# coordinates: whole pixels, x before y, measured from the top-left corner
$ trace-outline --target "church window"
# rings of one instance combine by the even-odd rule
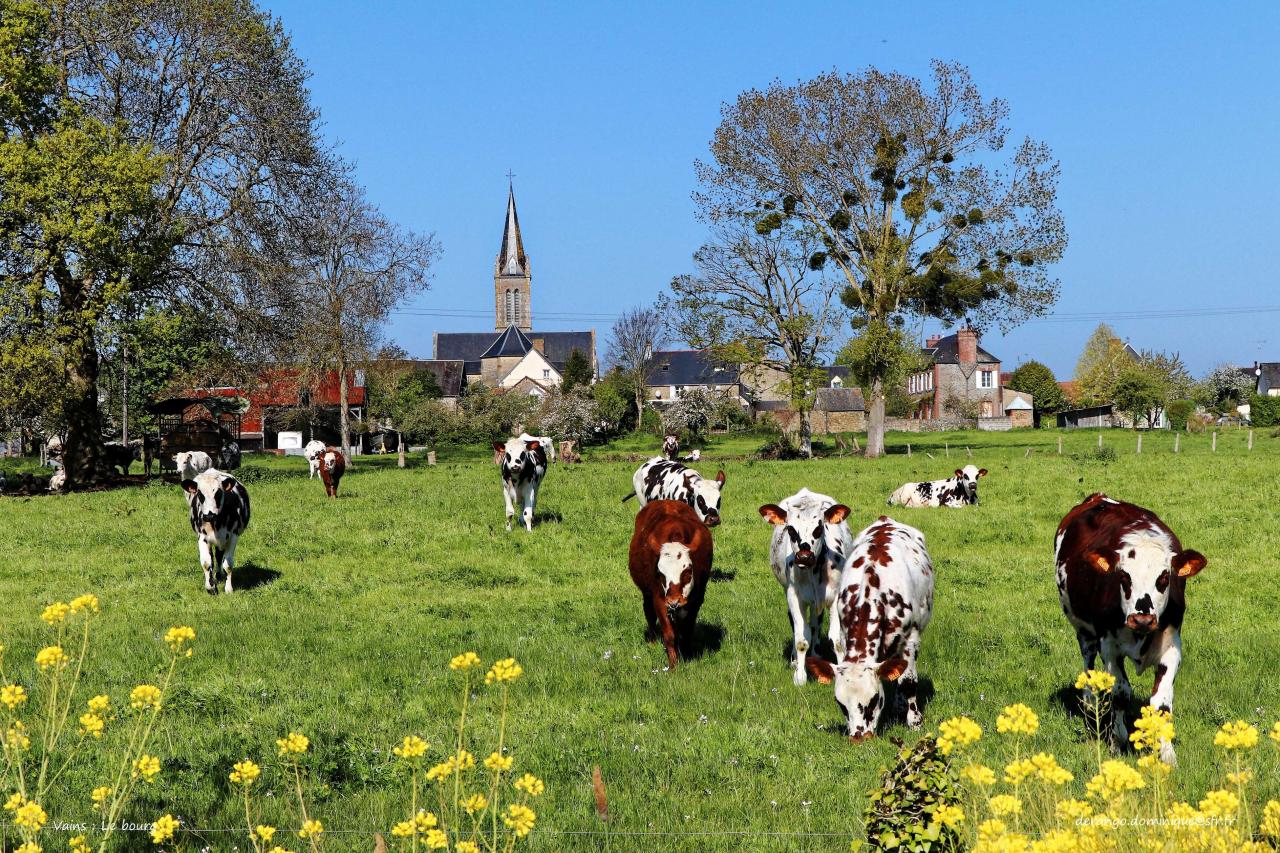
[[[519,290],[513,290],[513,301],[514,307],[512,324],[521,325],[522,294]]]
[[[504,319],[504,322],[509,325],[513,322],[513,291],[508,288],[505,292]]]

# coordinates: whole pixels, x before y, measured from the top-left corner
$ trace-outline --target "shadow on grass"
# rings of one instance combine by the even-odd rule
[[[708,654],[715,654],[720,650],[727,632],[725,628],[718,624],[699,622],[694,625],[691,637],[684,638],[680,648],[682,660],[694,660],[699,659]]]
[[[713,582],[724,581],[733,581],[736,577],[736,571],[731,570],[727,571],[715,568],[713,568],[709,576],[709,581]]]
[[[535,510],[534,517],[534,521],[537,525],[549,522],[559,524],[563,521],[562,515],[556,511]]]
[[[280,572],[252,562],[249,562],[235,568],[233,575],[233,586],[236,591],[247,591],[269,585],[281,576]]]

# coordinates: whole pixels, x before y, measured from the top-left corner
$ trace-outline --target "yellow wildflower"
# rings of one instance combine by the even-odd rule
[[[522,667],[512,658],[507,658],[496,662],[486,675],[484,683],[489,684],[497,682],[508,682],[517,679],[523,672]]]
[[[432,829],[437,827],[439,822],[437,818],[434,814],[421,808],[413,818],[414,825],[418,833],[425,833]]]
[[[411,735],[404,738],[401,746],[393,747],[392,752],[398,757],[406,759],[412,759],[422,757],[426,752],[430,745],[423,739],[416,735]]]
[[[512,829],[517,836],[522,838],[528,835],[534,827],[536,820],[536,813],[527,806],[519,804],[510,804],[503,816],[504,824]]]
[[[957,806],[951,805],[942,805],[935,809],[933,816],[935,822],[946,828],[953,828],[964,822],[965,817],[963,810]]]
[[[151,831],[151,836],[154,843],[160,844],[171,839],[179,826],[179,822],[170,814],[165,814],[156,820]]]
[[[513,765],[513,757],[509,756],[503,756],[498,752],[494,751],[484,760],[484,766],[488,769],[497,772],[509,771]]]
[[[488,807],[488,799],[482,794],[477,793],[470,796],[458,802],[470,816],[478,812],[482,811]]]
[[[142,684],[134,687],[130,694],[130,706],[136,710],[145,710],[149,708],[159,711],[161,707],[162,694],[159,688],[150,684]]]
[[[195,630],[188,626],[173,626],[165,633],[164,640],[174,654],[179,655],[191,656],[193,649],[187,648],[187,644],[193,642],[196,636]]]
[[[94,804],[94,809],[99,811],[103,807],[107,800],[112,795],[112,788],[108,786],[100,786],[93,789],[91,793],[91,798]]]
[[[1079,673],[1074,686],[1081,690],[1088,689],[1098,693],[1106,693],[1111,691],[1115,684],[1115,677],[1104,671],[1092,670]]]
[[[960,776],[973,784],[983,786],[990,786],[994,784],[996,780],[994,772],[989,768],[983,765],[977,764],[971,764],[962,769],[959,773]]]
[[[275,827],[268,825],[256,825],[254,832],[255,837],[265,843],[270,843],[272,839],[277,831]]]
[[[110,699],[108,695],[103,694],[95,696],[88,700],[87,706],[89,711],[95,713],[102,715],[108,713],[110,706]]]
[[[1003,794],[990,798],[989,805],[992,813],[999,817],[1003,817],[1021,814],[1023,808],[1022,803],[1018,798],[1007,794]]]
[[[43,611],[41,615],[41,619],[51,626],[56,626],[62,623],[70,612],[70,606],[63,602],[56,602],[47,606]]]
[[[229,778],[232,783],[241,784],[248,786],[252,785],[260,776],[260,767],[256,763],[248,759],[233,764],[233,771],[229,774]]]
[[[25,797],[20,792],[15,792],[9,796],[4,805],[4,809],[7,811],[15,811],[23,805],[26,801]]]
[[[10,711],[14,710],[17,706],[26,702],[29,697],[23,686],[7,684],[0,688],[0,703],[4,704]]]
[[[1004,780],[1008,783],[1017,786],[1026,778],[1036,773],[1037,769],[1035,764],[1029,759],[1017,761],[1009,763],[1005,768]]]
[[[99,600],[96,595],[90,594],[84,594],[72,600],[70,604],[70,609],[73,614],[85,611],[95,613],[99,613]]]
[[[1273,726],[1268,735],[1269,738],[1278,745],[1280,745],[1280,720],[1273,725]],[[2,650],[1,646],[0,650]]]
[[[1052,784],[1059,785],[1072,781],[1074,777],[1072,773],[1059,765],[1055,757],[1051,754],[1041,752],[1033,756],[1030,760],[1035,767],[1037,775],[1044,781]]]
[[[30,748],[31,741],[28,735],[27,737],[25,724],[19,720],[14,720],[10,724],[4,735],[3,745],[8,748],[18,751],[24,751]]]
[[[91,853],[91,849],[88,843],[86,835],[76,835],[71,838],[68,843],[69,847],[69,853]]]
[[[1237,786],[1242,786],[1246,785],[1252,781],[1254,777],[1253,771],[1249,769],[1245,769],[1238,772],[1227,773],[1227,779],[1230,784]]]
[[[66,655],[61,646],[54,645],[41,649],[35,657],[35,661],[42,671],[46,671],[51,669],[64,667],[68,660]]]
[[[1147,705],[1142,708],[1140,718],[1135,722],[1134,729],[1129,738],[1135,750],[1157,750],[1163,742],[1172,740],[1175,735],[1175,731],[1171,716],[1169,712]]]
[[[426,774],[427,781],[443,781],[449,777],[454,772],[456,764],[454,757],[451,757],[429,769]]]
[[[399,837],[403,838],[412,836],[416,831],[413,821],[407,820],[396,823],[391,830],[391,834],[395,837]]]
[[[1154,754],[1147,754],[1138,759],[1137,764],[1140,768],[1149,772],[1153,775],[1162,777],[1169,775],[1172,771],[1172,767],[1159,759],[1158,755]]]
[[[541,795],[545,789],[545,785],[543,781],[537,777],[526,772],[523,776],[514,783],[515,788],[528,794],[535,797]]]
[[[80,731],[82,735],[91,735],[96,738],[101,738],[105,725],[105,721],[103,717],[97,714],[91,712],[81,715],[79,719],[80,727]]]
[[[146,783],[153,782],[160,772],[161,767],[158,758],[144,753],[143,755],[133,762],[134,776],[136,777],[141,776]]]
[[[298,837],[305,839],[318,839],[324,832],[324,828],[322,822],[317,819],[311,819],[304,821],[302,826],[298,831]]]
[[[1017,703],[1003,709],[1002,713],[997,717],[997,732],[1002,733],[1008,733],[1034,735],[1039,728],[1038,715],[1023,703]]]
[[[468,750],[460,750],[455,759],[455,767],[459,772],[468,770],[475,767],[475,762],[474,757]]]
[[[475,842],[463,840],[465,841],[458,841],[455,845],[455,849],[456,853],[480,853],[480,849]]]
[[[42,853],[42,847],[33,841],[28,841],[15,848],[14,853]]]
[[[1055,815],[1060,822],[1066,823],[1084,819],[1092,816],[1093,812],[1092,807],[1088,802],[1074,799],[1066,799],[1058,802],[1055,807]]]
[[[1262,819],[1260,826],[1260,830],[1263,835],[1270,838],[1280,840],[1280,803],[1275,800],[1269,800],[1264,808]]]
[[[293,853],[293,851],[288,850],[278,845],[270,849],[269,853]]]
[[[1051,831],[1038,840],[1032,842],[1030,849],[1031,853],[1075,853],[1083,849],[1087,849],[1074,832],[1059,829]]]
[[[1235,721],[1224,724],[1216,734],[1214,741],[1215,745],[1231,750],[1253,747],[1257,745],[1259,733],[1256,727],[1243,721]]]
[[[448,845],[448,841],[446,833],[439,829],[431,829],[425,835],[424,842],[429,849],[445,849]]]
[[[1199,811],[1206,816],[1215,818],[1230,817],[1234,816],[1238,811],[1240,804],[1239,798],[1233,793],[1224,789],[1207,792],[1204,799],[1199,802]]]
[[[1142,788],[1146,785],[1140,774],[1126,763],[1116,760],[1104,761],[1099,772],[1088,782],[1086,789],[1089,795],[1100,799],[1109,800],[1122,795],[1126,792]]]
[[[1004,835],[1007,831],[1007,826],[1003,821],[996,819],[988,819],[979,825],[978,830],[978,837],[979,841],[989,841],[998,836]]]
[[[309,747],[309,738],[301,733],[295,732],[290,732],[285,738],[277,739],[278,755],[283,756],[291,754],[298,755],[305,753]]]
[[[40,830],[45,824],[48,818],[46,813],[42,807],[34,801],[27,800],[15,810],[14,822],[17,826],[34,831]]]
[[[467,652],[452,658],[449,665],[450,669],[455,671],[464,670],[481,665],[481,661],[475,652]]]
[[[969,718],[962,716],[952,718],[942,722],[939,727],[939,736],[937,740],[939,751],[944,755],[950,755],[955,748],[967,746],[979,740],[982,734],[982,728]]]

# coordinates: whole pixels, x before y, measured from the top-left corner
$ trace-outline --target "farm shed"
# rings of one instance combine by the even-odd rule
[[[1111,404],[1088,407],[1062,411],[1057,416],[1057,424],[1059,428],[1095,428],[1112,427],[1117,425],[1117,420]]]
[[[239,467],[240,455],[236,441],[240,434],[242,415],[249,405],[249,400],[238,396],[175,397],[155,402],[147,410],[156,417],[157,429],[160,445],[159,460],[161,472],[175,470],[174,455],[188,451],[202,451],[208,453],[219,467],[226,469]]]

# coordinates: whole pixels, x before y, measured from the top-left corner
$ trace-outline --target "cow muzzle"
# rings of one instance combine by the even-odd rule
[[[713,512],[708,512],[704,520],[707,527],[717,527],[720,523],[720,517],[717,512],[711,511]]]
[[[810,547],[806,545],[802,545],[794,558],[797,565],[806,569],[811,569],[816,565],[817,559],[816,555]]]
[[[865,741],[871,740],[875,738],[875,732],[862,732],[860,733],[848,736],[848,739],[851,744],[859,744]]]
[[[1126,627],[1135,632],[1142,633],[1148,633],[1154,630],[1158,624],[1158,620],[1156,616],[1151,614],[1130,614],[1126,620]]]

